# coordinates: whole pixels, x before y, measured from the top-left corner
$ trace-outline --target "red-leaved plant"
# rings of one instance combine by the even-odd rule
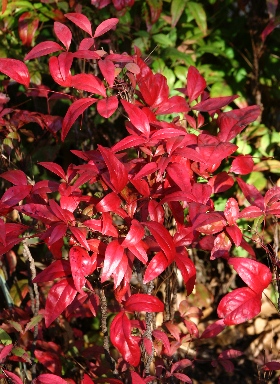
[[[81,13],[69,13],[64,16],[87,34],[75,52],[71,52],[72,32],[66,24],[54,22],[54,32],[59,42],[47,41],[39,43],[25,57],[26,61],[57,52],[49,61],[49,70],[52,77],[72,102],[59,128],[53,129],[53,123],[61,120],[57,117],[7,108],[3,100],[0,116],[4,128],[15,117],[22,125],[32,120],[56,134],[61,127],[61,140],[64,141],[70,129],[87,109],[96,105],[97,112],[104,118],[109,118],[119,108],[126,117],[126,136],[110,148],[99,145],[92,151],[71,150],[80,160],[78,165],[71,164],[66,171],[53,161],[38,164],[56,176],[57,181],[43,180],[33,183],[22,170],[9,170],[0,176],[11,184],[0,199],[0,255],[10,254],[15,246],[22,243],[24,255],[29,262],[32,273],[31,299],[24,310],[16,307],[5,312],[2,329],[9,333],[18,332],[18,346],[3,345],[0,354],[1,362],[17,360],[29,363],[36,358],[48,371],[36,377],[36,368],[32,383],[74,383],[71,379],[62,379],[62,362],[65,357],[59,345],[44,339],[48,328],[63,327],[64,321],[80,317],[99,317],[104,340],[103,347],[93,345],[80,352],[88,357],[81,379],[83,384],[98,382],[120,383],[129,381],[134,384],[155,382],[193,382],[184,370],[196,363],[196,357],[184,358],[179,352],[182,343],[214,337],[227,326],[243,323],[260,313],[262,294],[273,278],[269,268],[256,260],[254,252],[238,225],[238,220],[280,215],[280,187],[271,188],[263,197],[255,187],[246,183],[241,177],[254,169],[253,157],[234,154],[238,148],[232,141],[247,125],[257,119],[260,110],[257,106],[221,111],[238,96],[210,98],[204,79],[194,66],[189,68],[185,88],[179,90],[180,95],[170,97],[166,79],[161,73],[153,74],[136,47],[134,55],[120,54],[98,49],[98,38],[116,27],[118,19],[114,18],[104,21],[93,32],[89,19]],[[189,305],[187,297],[195,288],[196,268],[189,251],[195,248],[207,252],[211,260],[223,257],[247,285],[225,294],[218,306],[218,320],[210,325],[200,334],[195,320],[201,317],[201,309]],[[0,59],[0,71],[29,89],[30,77],[27,66],[18,59]],[[181,272],[185,287],[185,299],[177,305],[178,316],[171,310],[172,300],[157,295],[164,275],[165,284],[176,288],[177,270]],[[32,246],[45,244],[53,255],[53,262],[36,275],[29,239],[33,239]],[[212,197],[233,189],[236,183],[248,202],[243,209],[235,197],[228,198],[224,211],[216,211]],[[234,369],[230,359],[240,356],[240,351],[229,349],[219,355],[212,365],[220,364],[230,372]],[[76,59],[92,65],[99,74],[88,72],[73,74],[71,68]],[[230,257],[232,247],[243,247],[247,252],[247,258]],[[24,383],[15,373],[3,368],[2,375],[17,383]],[[209,121],[217,126],[215,133],[209,133],[206,128]],[[115,316],[107,329],[107,315],[113,312]],[[11,211],[18,212],[15,221],[11,220]],[[179,321],[185,324],[185,334],[179,325]],[[21,348],[21,356],[16,352],[15,348]],[[101,364],[107,364],[105,373]],[[160,116],[170,117],[164,121]]]

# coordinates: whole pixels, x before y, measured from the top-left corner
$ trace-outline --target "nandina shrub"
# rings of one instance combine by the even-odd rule
[[[20,307],[14,306],[6,288],[7,309],[2,312],[2,348],[0,356],[2,362],[14,364],[18,361],[32,365],[32,378],[18,376],[10,369],[2,369],[3,375],[16,383],[28,382],[39,383],[73,383],[73,379],[67,379],[73,370],[76,382],[144,383],[149,382],[191,382],[191,368],[199,362],[196,356],[186,354],[181,347],[186,343],[195,347],[200,341],[217,335],[228,326],[243,323],[260,313],[262,293],[271,281],[272,275],[268,267],[256,260],[254,251],[239,227],[239,220],[280,215],[280,187],[271,188],[263,197],[253,185],[247,184],[241,177],[252,172],[254,165],[253,157],[235,154],[238,148],[232,141],[246,126],[259,116],[258,106],[223,111],[237,96],[210,98],[205,81],[196,68],[189,67],[185,88],[179,89],[180,95],[170,97],[166,79],[163,75],[151,71],[137,48],[134,54],[108,52],[98,48],[98,38],[116,27],[118,19],[109,19],[101,23],[94,32],[87,17],[79,12],[64,15],[86,34],[75,53],[70,51],[72,32],[66,25],[55,21],[54,32],[60,43],[49,41],[39,43],[24,58],[28,61],[51,53],[62,52],[49,58],[49,70],[53,79],[72,102],[62,122],[60,139],[64,141],[71,128],[88,108],[96,106],[97,113],[107,120],[119,109],[125,116],[126,136],[111,147],[99,145],[94,150],[84,151],[76,149],[70,151],[79,159],[65,170],[58,163],[42,161],[38,165],[55,176],[33,182],[22,170],[14,169],[0,174],[9,184],[0,201],[1,254],[9,263],[9,273],[13,273],[16,261],[15,252],[21,253],[28,264],[28,278],[22,286]],[[220,259],[239,275],[245,286],[226,293],[217,307],[217,320],[200,333],[197,324],[202,314],[201,308],[190,304],[187,299],[196,285],[196,267],[192,255],[195,248],[212,260]],[[0,71],[28,89],[30,80],[28,68],[23,62],[13,59],[0,59]],[[241,355],[242,351],[227,349],[211,361],[214,368],[220,363],[229,373],[234,369],[230,359]],[[102,342],[84,334],[79,323],[95,317],[102,333]],[[215,197],[226,193],[228,199],[224,211],[215,210]],[[176,303],[179,270],[185,287],[184,299]],[[85,72],[74,74],[71,68],[76,59],[83,60]],[[13,110],[2,108],[2,125],[8,127]],[[242,247],[247,253],[247,258],[231,257],[233,247]],[[240,189],[246,199],[238,199],[235,192]],[[36,117],[40,123],[46,116],[38,113]],[[46,267],[46,253],[53,255]],[[279,369],[275,361],[273,368],[266,365],[263,369]]]

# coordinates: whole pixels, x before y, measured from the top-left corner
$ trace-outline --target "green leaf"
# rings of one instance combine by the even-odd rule
[[[4,345],[8,345],[12,344],[12,340],[8,334],[4,330],[0,328],[0,343]]]
[[[33,317],[30,322],[28,322],[25,328],[25,332],[26,332],[34,327],[41,321],[43,316],[40,314],[38,315]]]
[[[187,2],[187,8],[194,18],[200,30],[202,31],[203,35],[206,35],[207,33],[207,23],[206,14],[201,4],[200,3],[192,2]]]
[[[25,361],[31,364],[31,361],[29,356],[26,351],[22,348],[20,347],[16,347],[12,349],[12,354],[19,357],[23,358]]]
[[[169,47],[175,46],[174,45],[173,41],[168,37],[170,36],[161,33],[153,36],[153,40],[159,45],[164,48]]]
[[[20,324],[20,323],[17,322],[12,320],[8,320],[10,321],[7,321],[15,330],[21,333],[23,333],[23,330]]]
[[[185,8],[186,4],[186,0],[173,0],[171,4],[171,18],[172,18],[171,22],[171,26],[174,27],[175,27],[183,12]]]

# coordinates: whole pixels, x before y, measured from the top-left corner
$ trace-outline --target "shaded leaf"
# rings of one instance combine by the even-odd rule
[[[97,102],[97,99],[91,98],[81,98],[83,99],[76,100],[69,108],[63,120],[61,139],[64,141],[66,136],[68,133],[70,129],[77,119],[85,110],[96,102]]]
[[[67,306],[71,304],[75,297],[77,293],[77,291],[75,287],[72,279],[63,279],[54,285],[50,290],[47,297],[45,311],[45,320],[47,329],[53,321],[67,308]]]
[[[156,297],[151,295],[138,293],[140,294],[134,294],[128,298],[124,304],[124,309],[127,311],[131,311],[131,312],[135,311],[139,312],[143,311],[148,312],[163,312],[164,310],[164,304]]]
[[[54,24],[54,31],[58,39],[59,39],[68,51],[69,48],[71,43],[72,37],[72,33],[70,29],[65,25],[57,21],[55,21]]]
[[[115,112],[118,107],[118,98],[115,96],[110,96],[110,97],[102,99],[97,102],[97,110],[99,114],[103,117],[108,118]]]

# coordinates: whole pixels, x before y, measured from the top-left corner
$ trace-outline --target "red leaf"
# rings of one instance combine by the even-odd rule
[[[199,72],[195,67],[191,66],[190,66],[188,71],[187,78],[187,83],[186,92],[189,98],[189,103],[190,103],[203,93],[203,92],[206,87],[206,83],[205,79],[201,76]]]
[[[8,2],[8,0],[2,0],[2,15],[6,10]]]
[[[164,310],[164,305],[157,297],[146,294],[142,294],[140,293],[138,294],[134,294],[131,296],[129,298],[124,304],[124,309],[131,312],[135,311],[139,312],[143,311],[148,312],[163,312]]]
[[[112,149],[114,152],[118,152],[129,148],[135,148],[145,143],[148,140],[141,136],[131,135],[126,137],[113,146]]]
[[[243,288],[239,288],[234,290],[223,297],[218,306],[217,311],[219,317],[224,319],[224,323],[227,325],[233,325],[242,323],[247,321],[258,315],[261,310],[261,295],[247,287]]]
[[[227,191],[230,188],[234,185],[234,181],[232,177],[227,174],[228,173],[223,171],[218,174],[214,176],[209,180],[208,185],[212,186],[213,190],[213,193],[219,193]]]
[[[141,377],[140,375],[133,371],[130,371],[131,376],[132,384],[146,384],[146,383]]]
[[[107,280],[108,280],[119,264],[122,260],[124,251],[124,249],[119,243],[117,240],[113,240],[113,241],[109,243],[106,249],[104,263],[101,280],[102,283]]]
[[[65,25],[61,23],[56,21],[55,23],[54,21],[54,31],[58,39],[59,39],[68,51],[69,48],[71,43],[72,37],[72,33],[70,29]]]
[[[67,181],[67,178],[64,171],[60,165],[52,162],[39,162],[38,164],[42,166],[50,171],[54,173],[62,179],[66,181]]]
[[[224,330],[226,326],[224,322],[224,320],[218,320],[208,326],[207,327],[201,335],[200,337],[201,339],[212,338],[216,336]]]
[[[152,333],[154,337],[158,340],[160,340],[163,344],[165,348],[165,352],[169,355],[170,349],[170,344],[169,340],[167,336],[163,331],[155,329]]]
[[[95,38],[100,36],[104,34],[116,26],[119,21],[117,18],[110,18],[100,23],[99,25],[96,29],[93,37]]]
[[[233,225],[231,226],[227,226],[225,229],[227,233],[232,240],[236,246],[240,246],[242,240],[242,236],[243,236],[241,231],[237,225]]]
[[[52,374],[41,374],[31,383],[34,384],[67,384],[67,381],[56,375]]]
[[[72,233],[76,239],[78,243],[79,243],[85,248],[86,248],[89,252],[90,248],[88,244],[86,239],[87,231],[85,227],[80,227],[70,226],[69,228]]]
[[[26,197],[28,196],[33,186],[29,185],[18,185],[16,186],[10,187],[3,195],[1,199],[1,202],[10,207],[11,207],[17,204]]]
[[[230,258],[228,262],[235,269],[238,274],[247,285],[254,291],[258,294],[261,294],[266,287],[271,283],[272,275],[268,267],[261,263],[251,259],[245,258]]]
[[[7,376],[10,380],[11,378],[12,383],[15,384],[23,384],[22,380],[17,375],[2,368],[1,370],[4,372],[5,376]]]
[[[196,277],[196,269],[194,264],[191,259],[182,254],[176,252],[175,261],[181,273],[186,287],[187,295],[191,294],[194,288]]]
[[[68,133],[70,129],[80,115],[89,107],[97,101],[97,99],[91,98],[81,98],[83,99],[76,100],[69,108],[65,116],[63,121],[61,138],[63,142],[64,141],[66,136]]]
[[[26,55],[24,59],[25,61],[40,57],[52,53],[62,50],[64,50],[62,46],[61,47],[58,43],[51,41],[46,41],[38,44]]]
[[[126,185],[127,185],[128,179],[128,173],[124,166],[117,158],[111,149],[103,147],[100,145],[98,145],[98,148],[102,155],[110,174],[110,181],[113,187],[117,193],[121,192]]]
[[[238,157],[233,160],[231,167],[229,171],[237,174],[241,174],[243,175],[248,174],[252,172],[254,167],[254,162],[251,155],[239,155]]]
[[[191,379],[186,375],[182,373],[175,373],[172,375],[181,381],[183,381],[185,383],[191,384],[193,383]]]
[[[80,28],[86,32],[91,36],[92,36],[92,33],[91,24],[88,18],[84,15],[80,13],[68,13],[64,15],[67,18],[75,24]]]
[[[264,213],[259,207],[255,206],[251,206],[243,209],[239,214],[239,218],[256,218],[261,216],[265,214]]]
[[[56,260],[37,275],[33,281],[35,283],[51,281],[55,280],[57,278],[62,277],[66,277],[71,274],[71,269],[70,264],[68,260]]]
[[[242,191],[244,195],[250,204],[258,207],[262,210],[264,211],[265,207],[264,206],[264,199],[260,192],[252,185],[250,185],[243,181],[241,178],[237,177],[236,179],[240,188]]]
[[[170,263],[162,252],[158,252],[152,259],[149,264],[145,272],[145,273],[143,281],[145,285],[147,283],[159,276],[170,264]]]
[[[15,59],[5,58],[0,58],[0,71],[17,82],[26,86],[27,87],[29,86],[30,78],[29,72],[27,67],[24,63],[20,61]]]
[[[49,62],[49,67],[50,73],[54,81],[58,84],[62,86],[67,87],[71,86],[71,74],[70,70],[72,63],[73,59],[73,55],[72,54],[68,52],[64,52],[57,57],[55,56],[50,57]]]
[[[71,248],[69,253],[69,257],[74,284],[78,292],[83,293],[83,288],[85,284],[86,279],[85,277],[89,275],[91,273],[92,269],[92,262],[91,258],[86,250],[78,246],[75,246]]]
[[[202,112],[209,112],[214,111],[223,107],[229,104],[234,100],[239,97],[238,95],[235,95],[231,96],[226,96],[214,98],[210,98],[206,100],[200,102],[194,106],[191,108]]]
[[[161,224],[157,222],[149,221],[151,222],[147,222],[143,223],[149,230],[164,253],[165,254],[168,261],[171,262],[174,260],[175,255],[176,251],[174,246],[173,239],[170,234],[168,230]]]
[[[90,377],[86,374],[83,375],[85,376],[83,376],[81,384],[94,384],[94,383]]]
[[[122,241],[122,246],[125,247],[133,246],[140,242],[140,240],[144,237],[145,233],[143,226],[136,220],[132,220],[130,229],[123,242]]]
[[[236,221],[239,217],[239,209],[238,202],[233,198],[229,198],[227,202],[225,207],[224,214],[229,225],[234,225]]]
[[[31,203],[32,204],[27,204],[17,207],[17,210],[29,216],[42,221],[43,222],[47,224],[49,224],[53,222],[58,222],[59,220],[52,212],[48,206],[39,204],[35,204]]]
[[[103,117],[108,118],[115,112],[118,107],[118,98],[115,96],[110,96],[110,97],[102,99],[97,102],[97,110],[99,114]]]
[[[97,94],[102,96],[106,99],[106,91],[104,86],[101,80],[95,76],[91,74],[87,74],[83,73],[82,74],[78,74],[71,77],[71,86],[77,89]]]
[[[134,63],[127,63],[125,66],[126,69],[130,72],[136,75],[140,73],[140,69],[138,65]]]
[[[271,371],[280,370],[280,362],[274,361],[269,361],[271,362],[267,362],[264,366],[263,365],[261,369],[267,371]]]
[[[14,345],[12,344],[5,346],[4,347],[1,351],[0,354],[0,363],[3,363],[8,355],[9,355],[11,351],[14,347]]]
[[[130,364],[135,367],[139,364],[141,356],[140,347],[139,348],[138,338],[131,335],[131,325],[130,321],[124,312],[120,312],[113,320],[110,327],[110,338],[112,343],[118,350],[121,354],[124,360],[125,360]]]
[[[18,20],[18,29],[19,35],[23,45],[30,47],[32,44],[32,42],[39,25],[39,19],[33,16],[35,16],[33,13],[29,12],[25,12],[23,13],[22,13]]]
[[[108,82],[109,87],[112,87],[114,83],[115,75],[115,66],[112,61],[108,60],[105,58],[104,60],[100,60],[98,61],[98,65],[102,74],[107,82]]]
[[[171,366],[171,370],[170,372],[172,373],[176,371],[177,370],[181,370],[186,368],[187,367],[192,365],[192,361],[188,359],[183,359],[179,361],[178,361]]]
[[[35,356],[40,362],[42,364],[51,372],[58,375],[61,375],[61,370],[62,368],[61,363],[59,357],[56,353],[47,351],[43,351],[36,349],[35,348],[34,354]]]
[[[232,349],[228,349],[219,354],[218,359],[231,359],[239,357],[244,353],[238,350]]]
[[[150,126],[149,121],[147,116],[141,109],[130,103],[125,100],[121,100],[123,106],[125,110],[128,115],[129,119],[134,126],[138,130],[142,133],[148,138],[150,133]]]
[[[45,322],[47,329],[53,321],[72,303],[77,293],[77,291],[73,283],[73,280],[68,278],[62,280],[54,285],[50,290],[48,294],[46,303],[45,312]]]
[[[20,170],[10,170],[6,172],[5,172],[0,175],[1,178],[3,178],[8,181],[15,185],[28,185],[27,178],[24,172]]]
[[[227,259],[229,256],[229,251],[232,245],[231,241],[230,240],[226,235],[225,232],[220,232],[216,237],[214,241],[214,245],[211,252],[211,256],[210,259],[213,260],[222,257]]]

